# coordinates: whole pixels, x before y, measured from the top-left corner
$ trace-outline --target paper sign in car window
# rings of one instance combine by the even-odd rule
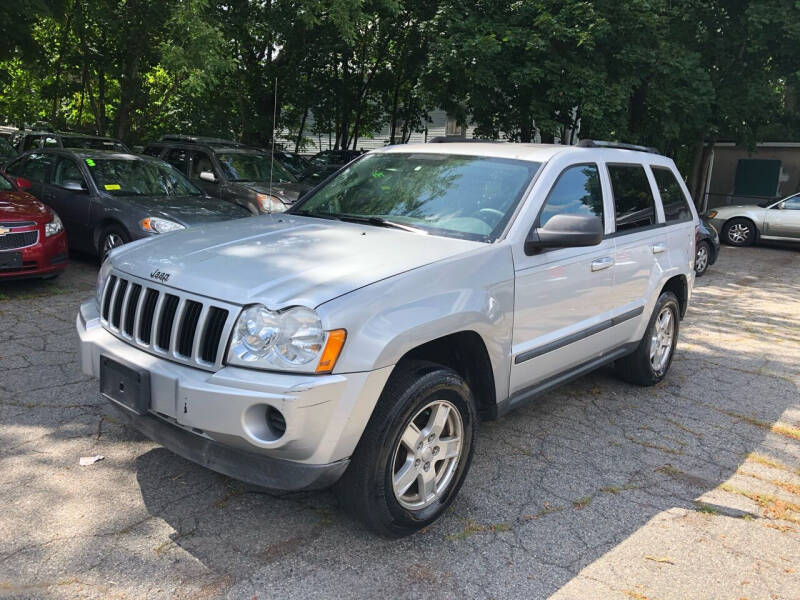
[[[90,167],[93,167],[97,164],[90,158],[86,158],[88,159],[85,159],[86,164]]]
[[[105,190],[110,191],[120,190],[121,188],[119,184],[105,184],[104,186]]]

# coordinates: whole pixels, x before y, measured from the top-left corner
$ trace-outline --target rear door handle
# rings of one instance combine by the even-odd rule
[[[614,264],[614,259],[611,257],[604,257],[592,261],[591,266],[591,271],[598,271],[606,269],[610,267]]]
[[[666,251],[666,244],[662,242],[661,242],[652,246],[652,252],[655,254],[662,253]]]

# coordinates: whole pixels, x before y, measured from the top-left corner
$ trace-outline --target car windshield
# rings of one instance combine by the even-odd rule
[[[98,188],[114,196],[199,196],[203,193],[174,168],[166,163],[143,160],[135,158],[86,158],[85,162]]]
[[[6,176],[0,175],[0,191],[9,191],[14,189],[14,187],[10,182],[9,180],[4,177]]]
[[[309,167],[309,162],[305,159],[298,155],[287,152],[276,153],[276,159],[279,159],[283,165],[288,170],[294,175],[297,176],[303,173]]]
[[[248,181],[261,182],[270,181],[283,183],[290,182],[296,182],[296,178],[288,172],[284,166],[277,160],[273,161],[269,154],[229,152],[217,152],[217,157],[227,177],[234,181]]]
[[[94,149],[127,152],[127,148],[121,143],[115,140],[84,137],[62,136],[62,144],[64,148],[89,149]]]
[[[308,198],[291,209],[290,213],[317,217],[359,220],[380,226],[400,226],[421,230],[427,233],[487,242],[494,241],[503,231],[529,183],[541,165],[535,162],[487,157],[420,153],[380,153],[366,156],[348,167]]]
[[[352,159],[352,156],[344,152],[326,151],[315,155],[309,160],[312,164],[320,166],[346,164]]]

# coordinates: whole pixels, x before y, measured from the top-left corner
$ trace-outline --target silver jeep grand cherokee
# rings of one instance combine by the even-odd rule
[[[187,459],[252,484],[280,490],[301,490],[335,485],[343,506],[381,535],[404,536],[433,522],[453,500],[469,470],[479,420],[497,417],[561,383],[613,361],[622,379],[644,386],[660,382],[669,368],[693,284],[697,215],[672,160],[644,149],[588,141],[580,147],[516,144],[436,144],[387,147],[361,157],[286,213],[212,224],[115,249],[100,270],[96,297],[83,303],[77,320],[83,372],[100,378],[100,390],[131,426]]]

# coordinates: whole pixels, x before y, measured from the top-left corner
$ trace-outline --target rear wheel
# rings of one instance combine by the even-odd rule
[[[705,241],[701,241],[697,244],[695,263],[695,272],[698,277],[702,276],[706,271],[709,265],[710,257],[710,245]]]
[[[399,366],[388,382],[352,458],[350,466],[335,488],[342,507],[376,533],[389,537],[400,537],[411,534],[435,521],[452,502],[461,486],[471,463],[477,416],[471,392],[465,381],[452,370],[433,363],[414,361]]]
[[[666,374],[671,364],[678,338],[680,309],[677,298],[674,293],[668,291],[661,294],[655,306],[650,321],[643,337],[636,349],[633,353],[616,361],[616,370],[619,377],[628,382],[644,386],[651,386],[660,382]]]
[[[101,261],[104,261],[110,251],[129,242],[131,237],[120,226],[114,225],[110,225],[104,229],[99,238],[98,251]]]
[[[734,218],[725,223],[723,230],[723,239],[728,243],[735,246],[748,246],[754,243],[756,236],[756,229],[754,223],[748,219],[744,218]]]

